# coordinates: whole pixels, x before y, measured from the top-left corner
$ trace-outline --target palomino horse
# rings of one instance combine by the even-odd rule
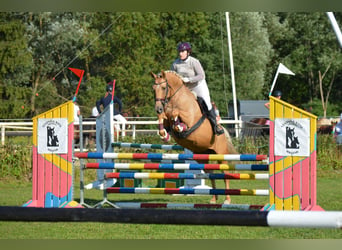
[[[237,152],[234,147],[227,131],[225,129],[225,134],[215,135],[208,119],[203,116],[199,105],[194,94],[185,86],[181,78],[176,72],[170,71],[163,71],[157,75],[151,72],[154,79],[154,84],[153,88],[155,92],[155,109],[157,113],[159,122],[159,134],[164,141],[168,141],[170,137],[167,131],[168,129],[175,140],[178,144],[190,150],[194,153],[201,154],[215,153],[216,154],[236,154]],[[214,196],[209,203],[216,203],[218,196]],[[224,203],[230,203],[230,198],[228,194]],[[225,180],[226,189],[229,189],[229,181]],[[216,186],[214,180],[210,180],[214,189]]]

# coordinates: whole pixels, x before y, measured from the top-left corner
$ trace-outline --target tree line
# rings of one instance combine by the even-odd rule
[[[0,119],[30,118],[73,98],[79,78],[68,69],[68,67],[83,69],[85,73],[77,97],[83,116],[88,117],[95,103],[104,93],[107,82],[116,79],[115,93],[123,102],[125,111],[131,116],[155,116],[151,71],[156,73],[162,70],[169,70],[172,62],[177,56],[177,44],[182,41],[190,42],[193,49],[193,55],[200,60],[204,68],[212,99],[217,105],[223,117],[228,116],[228,106],[232,96],[231,66],[229,62],[226,17],[224,12],[177,12],[173,13],[155,12],[48,12],[36,13],[2,12],[0,16]],[[266,100],[279,63],[285,64],[296,76],[279,75],[275,88],[282,91],[284,100],[320,116],[335,116],[342,112],[341,96],[342,66],[341,49],[326,13],[322,12],[299,13],[233,12],[229,14],[237,99],[242,100]],[[342,25],[342,13],[334,13],[338,23]]]

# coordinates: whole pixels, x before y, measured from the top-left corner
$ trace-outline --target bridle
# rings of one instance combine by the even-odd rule
[[[163,98],[155,98],[155,102],[160,101],[163,105],[163,106],[167,105],[167,104],[171,99],[171,98],[175,96],[178,91],[182,88],[184,84],[183,84],[169,97],[168,98],[169,86],[171,89],[171,87],[168,83],[167,79],[165,79],[165,81],[158,83],[154,83],[154,85],[162,85],[160,84],[166,83],[166,88],[165,97]]]

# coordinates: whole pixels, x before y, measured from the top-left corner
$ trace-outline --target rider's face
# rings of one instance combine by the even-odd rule
[[[185,60],[188,56],[188,51],[186,50],[182,50],[184,51],[179,51],[179,57],[181,60]]]

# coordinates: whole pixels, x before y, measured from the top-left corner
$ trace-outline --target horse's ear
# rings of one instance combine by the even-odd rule
[[[161,72],[162,78],[166,79],[166,76],[165,71],[162,70]]]
[[[157,78],[156,74],[154,74],[151,70],[150,74],[155,80]]]

